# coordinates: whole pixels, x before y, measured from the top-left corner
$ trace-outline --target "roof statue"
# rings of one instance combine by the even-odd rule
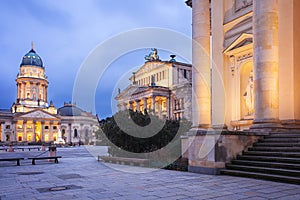
[[[158,54],[158,52],[156,48],[151,48],[152,52],[148,55],[145,56],[145,60],[150,61],[160,61]]]

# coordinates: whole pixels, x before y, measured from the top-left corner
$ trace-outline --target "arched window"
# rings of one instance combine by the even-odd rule
[[[78,134],[77,129],[74,129],[74,138],[77,138],[78,136]]]

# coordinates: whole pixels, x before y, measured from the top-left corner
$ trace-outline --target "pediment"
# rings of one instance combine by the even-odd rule
[[[253,42],[253,35],[251,34],[243,33],[227,47],[224,51],[224,53],[228,55],[232,55],[238,52],[240,52],[246,49],[252,48]]]
[[[37,111],[32,111],[28,113],[26,113],[22,115],[21,115],[17,117],[24,118],[31,118],[46,119],[57,119],[56,117],[51,114],[41,110],[35,110]]]
[[[155,61],[153,62],[147,62],[136,72],[136,76],[139,76],[140,74],[144,74],[149,72],[155,69],[160,68],[166,66],[166,63],[162,61]]]

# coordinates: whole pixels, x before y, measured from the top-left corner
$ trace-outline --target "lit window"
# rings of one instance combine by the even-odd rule
[[[18,124],[17,127],[18,129],[22,129],[23,126],[20,124]]]
[[[29,135],[28,133],[27,137],[27,141],[31,141],[32,138],[30,133]]]

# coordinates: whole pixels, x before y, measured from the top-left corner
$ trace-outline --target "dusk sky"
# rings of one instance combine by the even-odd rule
[[[52,100],[57,108],[62,107],[64,102],[72,101],[73,84],[81,65],[92,51],[100,44],[114,36],[130,30],[150,27],[165,28],[179,32],[191,38],[191,9],[185,5],[185,0],[153,0],[149,1],[141,0],[59,0],[23,0],[12,0],[8,1],[1,0],[0,43],[1,47],[0,64],[1,71],[0,76],[0,109],[9,108],[16,99],[16,86],[15,81],[22,58],[31,48],[31,42],[34,41],[35,50],[43,60],[49,82],[48,101]],[[127,78],[131,71],[144,64],[144,56],[150,53],[150,48],[133,51],[125,55],[120,55],[119,59],[113,61],[98,83],[95,99],[96,108],[94,112],[101,119],[112,115],[111,104],[116,84],[122,78]],[[170,53],[159,49],[159,55],[162,60],[169,60]],[[93,111],[85,105],[77,105],[81,108]],[[123,84],[121,89],[125,88],[127,84]]]

